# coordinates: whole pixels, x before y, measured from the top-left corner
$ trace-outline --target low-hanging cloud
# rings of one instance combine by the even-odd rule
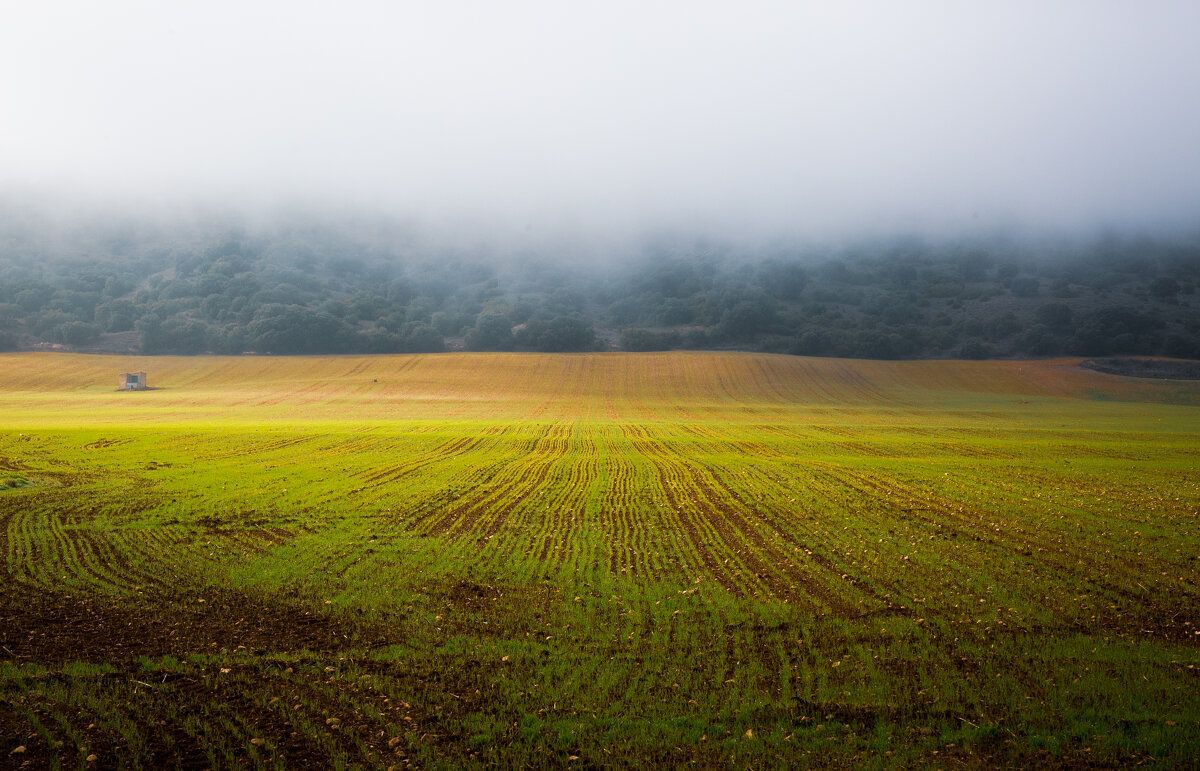
[[[598,227],[684,221],[816,233],[882,227],[964,228],[976,224],[1186,226],[1200,219],[1200,8],[1193,3],[865,3],[699,2],[512,3],[260,2],[153,3],[22,3],[6,12],[0,40],[0,184],[4,189],[64,193],[130,202],[201,200],[355,206],[426,216],[476,215],[520,223],[565,222]]]

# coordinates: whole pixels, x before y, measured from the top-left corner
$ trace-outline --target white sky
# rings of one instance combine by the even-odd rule
[[[195,198],[251,204],[294,202],[376,207],[397,213],[475,215],[516,221],[571,220],[597,224],[680,220],[805,231],[918,224],[934,227],[1014,223],[1054,226],[1200,224],[1200,2],[712,2],[552,2],[172,1],[8,1],[0,12],[0,190],[95,197],[118,203]]]

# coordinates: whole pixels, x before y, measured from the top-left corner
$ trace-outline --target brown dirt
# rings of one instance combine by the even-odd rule
[[[193,653],[226,654],[237,652],[251,656],[254,663],[237,669],[266,688],[280,688],[267,670],[282,667],[258,656],[278,652],[334,653],[392,642],[379,632],[271,602],[209,588],[190,596],[143,596],[135,598],[77,597],[11,581],[0,585],[0,661],[46,665],[77,661],[108,664],[116,669],[101,679],[118,690],[122,683],[140,683],[143,677],[137,657],[182,656]],[[324,767],[330,763],[326,751],[300,732],[278,712],[243,695],[236,684],[204,686],[192,675],[158,674],[147,687],[178,702],[217,711],[254,728],[271,744],[259,749],[263,757],[283,761],[288,768]],[[198,769],[211,767],[207,755],[183,726],[148,721],[131,713],[144,743],[139,752],[150,767]],[[0,767],[18,758],[15,768],[54,768],[55,759],[74,759],[74,747],[51,749],[23,715],[0,697],[0,737],[7,747],[25,746],[27,750],[18,756],[0,758]],[[82,717],[47,704],[32,706],[34,718],[52,729],[67,714],[76,732],[100,758],[88,767],[117,768],[121,754],[130,751],[108,728],[84,729],[90,723],[103,723],[98,717]],[[255,766],[254,758],[238,754],[237,765]]]
[[[356,646],[383,644],[379,634],[357,629],[326,616],[313,615],[255,599],[209,589],[190,597],[164,597],[144,596],[134,600],[98,597],[80,598],[9,581],[0,588],[0,660],[48,662],[63,661],[117,662],[140,656],[154,656],[234,650],[243,645],[250,653],[291,650],[334,651]]]
[[[1133,377],[1161,379],[1190,380],[1200,380],[1200,361],[1141,358],[1112,357],[1099,359],[1089,359],[1082,362],[1079,366],[1108,374]]]

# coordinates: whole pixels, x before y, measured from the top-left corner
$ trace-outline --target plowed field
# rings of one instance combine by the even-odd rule
[[[868,362],[741,354],[467,355],[291,358],[132,358],[35,354],[0,355],[0,766],[16,768],[340,768],[530,766],[1082,766],[1145,762],[1186,766],[1200,756],[1200,383],[1137,380],[1081,369],[1077,360],[1025,362]],[[117,373],[146,370],[152,391],[118,393]]]

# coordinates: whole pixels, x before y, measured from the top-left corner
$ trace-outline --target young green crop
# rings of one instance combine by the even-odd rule
[[[1200,388],[1188,383],[1136,382],[1079,369],[1071,362],[855,362],[734,354],[137,359],[137,366],[101,356],[0,356],[0,472],[29,484],[0,489],[1,626],[8,662],[0,672],[0,739],[71,767],[84,752],[125,757],[129,766],[447,765],[676,764],[981,763],[1182,762],[1200,752],[1195,674],[1200,646],[1196,557],[1200,552]],[[157,390],[117,394],[112,372],[147,370]]]

